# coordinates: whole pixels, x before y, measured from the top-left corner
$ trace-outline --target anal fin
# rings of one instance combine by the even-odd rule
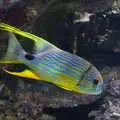
[[[23,70],[25,71],[19,72],[13,72],[6,70],[8,69],[3,68],[3,70],[9,74],[22,77],[27,78],[39,80],[41,80],[41,77],[38,76],[30,70],[28,69]]]

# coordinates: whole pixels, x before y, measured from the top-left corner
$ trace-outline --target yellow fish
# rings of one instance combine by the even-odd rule
[[[9,38],[8,47],[7,51],[5,55],[0,61],[0,63],[8,63],[15,64],[13,63],[21,64],[21,63],[26,65],[30,69],[27,69],[21,72],[12,72],[5,69],[3,70],[10,74],[23,77],[30,78],[37,80],[40,80],[51,83],[63,89],[75,92],[84,94],[97,95],[101,93],[103,89],[103,79],[100,73],[96,68],[95,66],[94,66],[86,60],[78,56],[62,50],[40,37],[38,37],[34,35],[27,32],[22,31],[16,28],[11,26],[4,23],[0,23],[0,29],[4,30],[9,31]],[[28,38],[34,41],[34,53],[32,54],[29,53],[24,50],[13,33],[15,33]]]

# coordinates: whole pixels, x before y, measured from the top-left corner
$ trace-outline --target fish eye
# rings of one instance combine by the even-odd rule
[[[34,56],[30,54],[26,54],[25,57],[27,60],[33,60],[34,58]]]
[[[94,79],[93,82],[94,85],[96,85],[100,82],[96,79]]]

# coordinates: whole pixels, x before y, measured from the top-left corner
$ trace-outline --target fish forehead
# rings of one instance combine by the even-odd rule
[[[50,52],[42,56],[37,56],[35,60],[31,63],[38,66],[36,67],[39,68],[43,70],[45,74],[46,73],[51,74],[51,76],[54,74],[59,74],[61,73],[67,75],[65,76],[69,76],[77,80],[80,80],[80,78],[86,69],[88,68],[89,64],[87,61],[72,54],[67,53],[69,52],[59,51],[52,51],[54,52]]]

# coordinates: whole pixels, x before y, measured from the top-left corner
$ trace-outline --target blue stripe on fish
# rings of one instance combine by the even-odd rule
[[[73,66],[75,68],[76,66],[77,69],[81,69],[83,73],[83,71],[85,71],[88,65],[87,61],[86,64],[84,61],[84,67],[82,63],[81,65],[79,62],[75,62],[78,61],[78,60],[76,60],[72,57],[67,57],[69,56],[65,57],[60,55],[62,54],[57,54],[53,53],[49,55],[46,56],[49,57],[51,60],[52,58],[50,57],[54,57],[56,60],[62,62],[60,61],[64,62],[65,65],[67,62]],[[65,56],[66,56],[66,55],[65,54]],[[79,60],[79,61],[80,61],[81,60]]]
[[[63,61],[59,60],[58,60],[51,56],[48,56],[50,57],[43,59],[47,61],[46,62],[48,61],[49,63],[54,65],[61,64],[62,66],[62,64],[66,66],[71,67],[73,71],[76,71],[83,72],[83,70],[79,68],[74,66],[74,64],[73,66],[69,60],[68,62],[61,60]],[[58,64],[58,62],[59,62],[59,63]]]
[[[80,74],[77,74],[77,73],[74,74],[70,70],[68,71],[68,70],[63,69],[64,67],[62,68],[62,66],[59,67],[59,66],[55,66],[56,65],[52,66],[50,64],[47,64],[46,62],[41,62],[41,65],[44,65],[43,70],[44,68],[52,68],[50,69],[51,71],[53,70],[54,71],[55,70],[56,71],[56,74],[58,72],[58,75],[59,73],[62,73],[75,79],[79,80],[80,78],[79,78],[80,77]],[[41,66],[42,67],[42,66]],[[62,68],[62,69],[61,68]]]
[[[63,65],[61,64],[66,65],[68,66],[73,68],[72,69],[73,71],[77,71],[81,72],[81,70],[77,67],[76,69],[75,66],[71,65],[71,62],[70,64],[68,60],[67,59],[68,62],[65,62],[65,60],[63,61],[64,60],[60,61],[59,60],[59,59],[52,57],[54,56],[49,55],[49,56],[42,57],[40,60],[48,63],[52,65],[59,65],[57,64]],[[36,64],[40,63],[38,62],[40,61],[37,62],[36,60]]]
[[[80,61],[83,62],[83,59],[82,59],[78,57],[76,57],[76,55],[71,54],[69,55],[68,53],[61,51],[63,52],[58,52],[60,53],[56,52],[53,54],[59,57],[59,55],[62,59],[63,58],[71,59],[72,62],[73,60],[73,63],[77,64],[75,65],[79,65],[81,64],[76,61],[82,60]],[[72,59],[73,57],[75,59]],[[84,61],[84,63],[85,63],[85,62]]]
[[[44,66],[44,63],[42,67],[41,65],[43,64],[39,64],[41,63],[37,64],[40,65],[41,67],[42,68],[46,71],[41,71],[41,70],[40,68],[40,72],[44,73],[43,74],[47,72],[49,74],[56,74],[54,73],[56,72],[52,71],[51,70],[48,66],[47,68],[45,64]],[[38,69],[38,66],[33,66],[37,68],[35,69]],[[34,60],[33,65],[35,62]],[[39,60],[38,59],[38,61],[39,61]]]
[[[42,63],[44,65],[47,67],[49,66],[51,69],[53,69],[53,70],[58,70],[56,72],[61,72],[65,74],[66,73],[66,75],[73,77],[73,76],[78,76],[77,78],[75,77],[75,79],[78,79],[79,80],[80,79],[80,75],[83,74],[81,72],[78,72],[78,70],[76,72],[72,71],[71,67],[70,69],[68,67],[69,71],[68,70],[65,71],[64,69],[64,66],[66,65],[62,64],[60,65],[60,62],[56,61],[56,65],[54,63],[51,64],[50,62],[48,62],[48,60],[45,60],[45,59],[42,60],[40,59],[40,63],[39,60],[37,61],[39,63],[40,67]],[[61,69],[60,71],[59,69]],[[63,72],[62,72],[63,69]],[[35,62],[36,63],[36,61]],[[52,65],[53,64],[53,66]],[[58,68],[60,68],[58,69]],[[61,68],[62,68],[62,69]]]
[[[35,61],[34,64],[38,65],[39,63],[40,67],[42,65],[44,66],[42,67],[45,71],[47,68],[48,72],[48,73],[53,74],[54,74],[56,73],[52,71],[56,70],[54,71],[59,72],[71,77],[77,80],[80,80],[81,77],[84,73],[88,67],[89,64],[82,59],[82,62],[84,64],[80,64],[80,62],[79,62],[81,59],[79,59],[75,57],[71,57],[68,53],[64,53],[64,54],[61,52],[52,52],[50,53],[46,54],[48,55],[44,55]],[[48,69],[49,67],[49,71]]]
[[[46,58],[42,60],[50,64],[62,66],[62,65],[65,66],[67,67],[65,68],[71,68],[72,72],[77,71],[75,72],[80,72],[80,73],[84,71],[82,70],[78,67],[77,68],[70,63],[70,61],[66,60],[69,62],[67,62],[64,60],[60,61],[55,58],[52,56],[46,56],[48,57],[44,57]]]
[[[84,60],[80,58],[75,55],[68,55],[70,54],[63,52],[59,52],[61,53],[55,53],[58,58],[61,59],[66,59],[64,60],[68,59],[70,62],[72,64],[77,67],[77,68],[81,66],[81,69],[85,70],[86,69],[86,65],[89,65],[87,64],[89,63]]]

